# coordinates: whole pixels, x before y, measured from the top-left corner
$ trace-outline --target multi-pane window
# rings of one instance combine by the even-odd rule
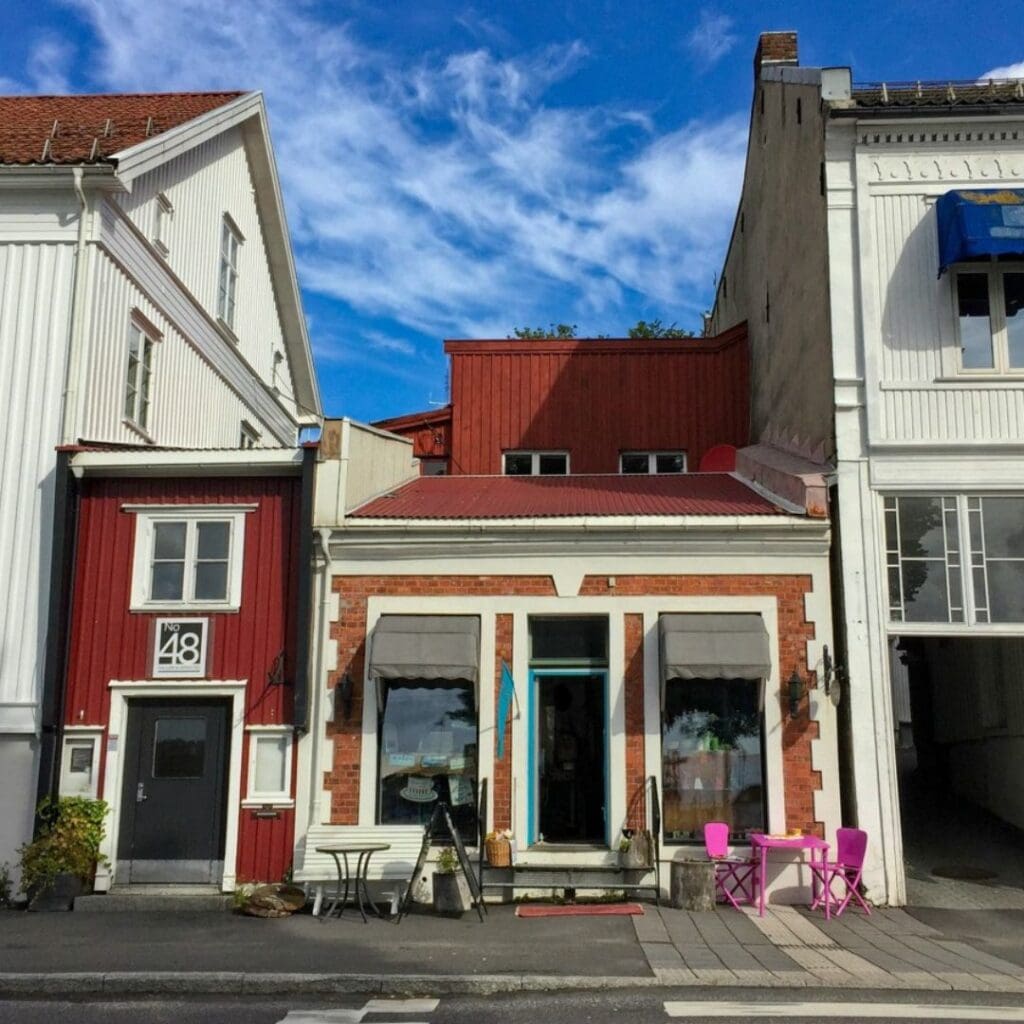
[[[130,325],[123,409],[125,420],[144,430],[148,427],[149,419],[153,353],[154,342],[137,323]]]
[[[700,842],[706,822],[726,821],[733,841],[744,840],[750,831],[764,831],[766,824],[765,793],[763,769],[764,721],[759,705],[759,683],[743,679],[672,679],[666,683],[662,724],[662,782],[664,795],[663,824],[666,842]]]
[[[931,623],[1024,623],[1024,496],[928,496],[889,496],[884,499],[890,622]]]
[[[155,246],[162,255],[167,256],[170,251],[170,228],[173,215],[173,206],[165,194],[159,193],[156,197],[155,219],[153,241]]]
[[[686,456],[684,452],[627,452],[620,455],[620,473],[625,474],[677,474],[686,472]]]
[[[566,452],[540,452],[518,451],[503,453],[503,471],[505,475],[567,475],[569,470],[569,458]]]
[[[470,682],[440,682],[410,679],[382,682],[384,705],[380,719],[378,819],[379,824],[423,825],[428,822],[439,800],[449,805],[454,823],[466,841],[473,841],[475,834],[478,734],[475,690]]]
[[[252,425],[243,420],[240,426],[239,448],[244,449],[254,449],[257,445],[260,438],[260,434]]]
[[[998,263],[986,269],[958,271],[955,278],[955,288],[961,369],[969,372],[1024,373],[1024,268],[1009,269]]]
[[[230,511],[220,515],[214,512],[193,515],[169,510],[142,514],[138,518],[133,579],[132,607],[138,610],[150,608],[197,608],[236,609],[240,601],[244,514]]]
[[[236,288],[237,284],[239,252],[242,238],[226,215],[222,223],[217,312],[218,317],[230,328],[234,327]]]

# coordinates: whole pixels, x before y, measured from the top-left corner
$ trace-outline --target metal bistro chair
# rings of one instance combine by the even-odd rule
[[[822,906],[825,900],[838,901],[830,913],[837,918],[846,908],[851,900],[855,900],[868,916],[872,911],[859,892],[865,857],[868,837],[864,830],[851,828],[838,828],[837,833],[837,855],[835,861],[825,861],[821,890],[811,909]],[[832,887],[838,880],[845,888],[845,893],[837,896]]]
[[[729,824],[722,822],[709,822],[704,825],[704,838],[707,855],[715,864],[715,883],[717,896],[739,910],[739,903],[755,903],[759,860],[730,855],[729,848]]]

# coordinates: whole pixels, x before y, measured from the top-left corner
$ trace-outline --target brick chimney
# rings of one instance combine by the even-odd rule
[[[765,32],[760,35],[754,57],[753,66],[755,81],[759,79],[761,69],[766,66],[793,65],[798,65],[798,50],[797,33],[793,31],[782,31],[778,32]]]

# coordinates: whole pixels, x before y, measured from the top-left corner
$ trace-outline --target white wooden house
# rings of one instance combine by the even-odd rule
[[[17,846],[30,834],[39,763],[46,765],[60,719],[59,688],[67,610],[59,592],[65,566],[53,564],[54,537],[64,526],[68,450],[81,445],[221,449],[295,447],[301,426],[319,421],[318,394],[262,95],[235,93],[0,98],[0,779],[0,864],[15,859]]]
[[[870,832],[868,890],[878,900],[906,903],[905,856],[914,861],[917,840],[906,812],[934,800],[949,822],[950,855],[968,832],[956,833],[957,815],[977,812],[1024,829],[1024,797],[1019,768],[1024,749],[1024,508],[1024,86],[1023,82],[853,84],[850,68],[800,68],[795,33],[770,33],[758,45],[745,183],[711,321],[714,332],[745,319],[751,339],[754,448],[741,454],[755,478],[768,481],[786,459],[802,480],[815,472],[832,481],[830,493],[841,564],[834,656],[845,671],[844,818]],[[911,718],[918,771],[900,775],[900,733]]]

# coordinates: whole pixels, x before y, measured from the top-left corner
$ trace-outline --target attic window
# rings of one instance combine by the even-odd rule
[[[164,257],[170,253],[170,232],[174,209],[173,205],[164,193],[158,193],[155,199],[154,232],[152,240],[155,247]]]
[[[229,328],[234,329],[236,291],[238,278],[239,254],[243,238],[230,216],[225,214],[222,222],[217,311],[218,318]]]

